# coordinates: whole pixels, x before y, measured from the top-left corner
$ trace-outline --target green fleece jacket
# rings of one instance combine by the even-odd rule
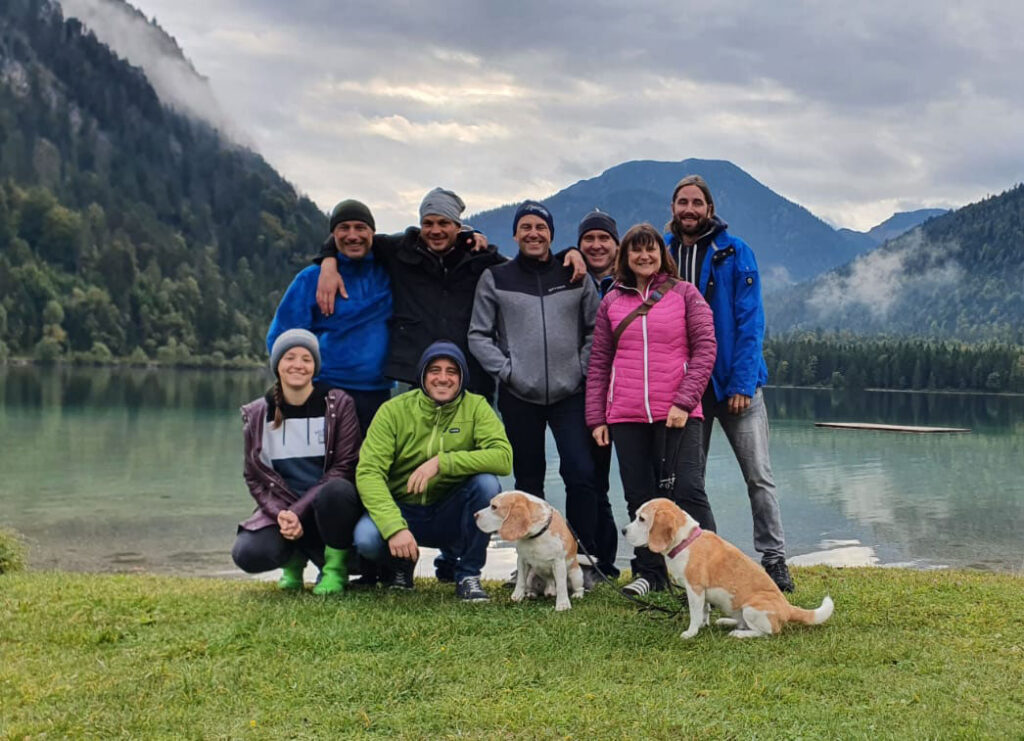
[[[371,423],[361,449],[356,472],[356,484],[360,497],[370,516],[385,539],[408,527],[396,503],[432,504],[443,499],[467,478],[480,473],[509,475],[512,465],[512,450],[501,422],[483,396],[467,392],[448,404],[439,406],[419,388],[392,398],[380,407]],[[435,455],[439,455],[439,474],[429,481],[427,489],[423,494],[409,493],[406,488],[409,477],[419,466]]]

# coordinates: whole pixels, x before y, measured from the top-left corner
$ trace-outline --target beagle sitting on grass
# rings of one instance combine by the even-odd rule
[[[515,542],[517,550],[517,567],[516,584],[510,599],[515,602],[536,597],[541,588],[545,596],[556,596],[555,611],[571,609],[569,584],[572,598],[581,598],[584,593],[582,571],[577,560],[577,544],[560,513],[544,500],[521,491],[507,491],[499,494],[491,500],[490,506],[475,512],[476,526],[485,533],[497,533],[503,540]]]
[[[719,625],[735,628],[729,635],[740,638],[761,637],[778,633],[786,622],[793,621],[813,625],[825,622],[833,613],[833,601],[827,596],[817,610],[808,610],[791,605],[767,573],[737,548],[714,533],[702,531],[697,522],[669,499],[658,498],[641,505],[635,520],[622,531],[629,543],[636,547],[645,547],[664,556],[669,577],[673,583],[685,587],[690,615],[689,625],[682,638],[692,638],[709,622],[710,606],[716,607],[728,616],[715,621]]]

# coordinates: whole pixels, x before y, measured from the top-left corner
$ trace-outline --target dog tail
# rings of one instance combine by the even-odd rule
[[[791,606],[789,620],[803,623],[809,625],[817,625],[823,623],[829,619],[833,612],[834,604],[830,596],[826,596],[819,608],[812,610]]]

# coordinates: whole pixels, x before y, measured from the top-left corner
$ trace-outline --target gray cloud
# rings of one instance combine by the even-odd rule
[[[218,99],[266,158],[325,208],[344,195],[359,195],[369,202],[386,228],[399,228],[414,218],[420,196],[438,183],[460,191],[472,212],[529,196],[543,196],[625,160],[705,157],[731,160],[773,189],[838,225],[868,228],[902,207],[955,206],[1004,189],[1024,176],[1024,87],[1014,70],[1024,67],[1024,45],[1006,30],[1023,25],[1024,7],[986,0],[968,5],[948,2],[767,4],[744,0],[700,4],[643,0],[635,2],[483,3],[467,0],[442,4],[253,0],[138,0],[137,5],[174,35],[208,80]]]

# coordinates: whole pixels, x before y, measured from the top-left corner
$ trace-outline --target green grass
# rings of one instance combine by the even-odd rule
[[[603,586],[566,613],[554,613],[551,600],[515,606],[497,584],[488,584],[492,604],[461,605],[448,587],[421,580],[416,593],[354,592],[332,599],[278,593],[271,584],[222,580],[32,572],[0,576],[0,737],[178,738],[620,738],[1022,738],[1024,724],[1024,579],[1013,574],[817,568],[794,570],[799,588],[792,601],[813,608],[830,592],[837,612],[823,627],[791,627],[775,638],[739,641],[712,627],[689,642],[679,639],[686,617],[653,620]]]

